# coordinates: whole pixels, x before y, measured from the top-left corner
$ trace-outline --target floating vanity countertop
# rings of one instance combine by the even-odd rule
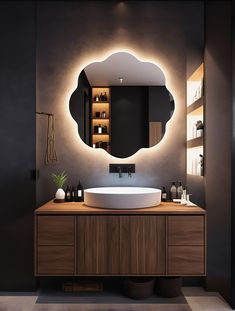
[[[82,202],[74,202],[54,203],[53,201],[49,201],[49,202],[45,204],[39,208],[35,210],[35,214],[106,214],[104,215],[111,214],[170,214],[206,214],[205,210],[197,206],[190,207],[170,202],[163,202],[159,205],[155,207],[146,208],[140,209],[109,209],[95,208],[87,206]]]

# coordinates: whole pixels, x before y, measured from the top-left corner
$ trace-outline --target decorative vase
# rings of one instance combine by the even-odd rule
[[[61,188],[59,188],[56,192],[54,202],[57,203],[63,203],[65,200],[65,193],[63,189]]]

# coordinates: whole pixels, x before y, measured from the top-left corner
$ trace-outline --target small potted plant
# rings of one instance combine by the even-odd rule
[[[198,121],[197,121],[195,125],[196,125],[196,137],[200,137],[203,136],[203,132],[204,128],[203,122],[200,120]]]
[[[57,190],[55,196],[54,202],[57,203],[63,203],[65,200],[65,193],[63,189],[63,186],[64,184],[67,180],[67,176],[64,171],[60,174],[54,174],[54,173],[51,175],[53,180],[57,187]]]

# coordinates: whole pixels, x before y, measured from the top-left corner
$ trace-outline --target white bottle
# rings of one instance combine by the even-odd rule
[[[177,198],[180,199],[181,199],[181,197],[183,193],[183,189],[181,181],[179,181],[179,184],[177,188]]]
[[[98,134],[102,134],[102,128],[100,124],[99,125],[98,130]]]
[[[183,193],[181,197],[181,203],[182,205],[187,204],[187,189],[185,184],[185,187],[183,189]]]
[[[175,182],[172,182],[172,184],[170,190],[170,194],[171,200],[176,199],[177,193],[177,188],[176,190]]]

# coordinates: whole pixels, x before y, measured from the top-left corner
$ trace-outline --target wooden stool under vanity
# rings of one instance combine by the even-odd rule
[[[126,210],[104,209],[88,207],[82,202],[67,202],[58,204],[50,201],[35,211],[35,276],[129,276],[142,277],[205,276],[206,272],[206,235],[205,231],[206,223],[206,210],[196,206],[192,207],[182,206],[175,203],[164,202],[157,206],[150,208]]]

